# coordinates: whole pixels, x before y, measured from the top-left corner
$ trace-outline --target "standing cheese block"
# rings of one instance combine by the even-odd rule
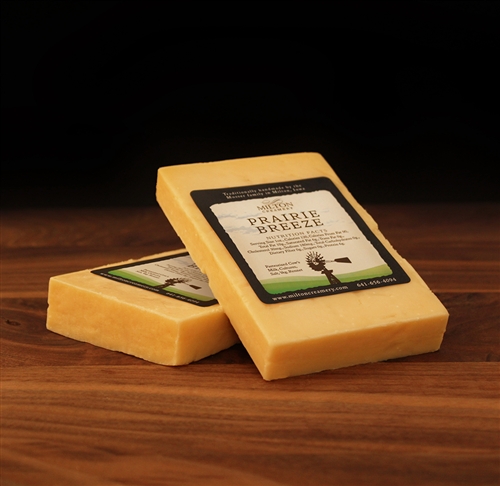
[[[85,270],[52,277],[49,282],[47,328],[62,335],[108,349],[125,353],[156,363],[167,365],[183,365],[210,355],[229,347],[239,341],[220,305],[214,300],[207,283],[205,289],[203,279],[207,281],[185,251],[173,251],[107,266],[98,270]]]
[[[264,379],[269,380],[434,351],[440,348],[448,318],[448,312],[407,261],[402,258],[382,235],[373,219],[356,201],[321,155],[313,153],[300,153],[163,167],[158,170],[157,199],[162,209],[197,264],[208,277],[213,291]]]

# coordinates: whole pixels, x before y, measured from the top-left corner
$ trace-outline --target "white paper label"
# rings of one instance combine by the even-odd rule
[[[272,303],[300,298],[304,298],[407,282],[408,277],[329,179],[321,178],[287,183],[216,190],[196,191],[192,196],[230,251],[263,301]]]

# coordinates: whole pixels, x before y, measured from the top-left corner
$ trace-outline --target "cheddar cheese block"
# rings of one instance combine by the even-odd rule
[[[166,365],[183,365],[211,355],[236,343],[238,339],[224,312],[211,293],[206,276],[201,273],[185,250],[178,250],[159,254],[106,266],[98,269],[80,271],[52,277],[49,281],[47,328],[62,335],[108,349],[125,353],[156,363]]]
[[[440,349],[449,313],[408,262],[395,251],[379,230],[374,220],[355,200],[323,157],[315,153],[290,154],[163,167],[158,170],[157,201],[200,269],[208,276],[211,288],[264,379],[270,380],[434,351]]]

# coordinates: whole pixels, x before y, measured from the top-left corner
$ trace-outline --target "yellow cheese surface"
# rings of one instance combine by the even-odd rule
[[[440,348],[448,318],[448,312],[407,261],[402,258],[382,235],[373,219],[356,201],[321,155],[314,153],[300,153],[163,167],[158,170],[157,199],[162,209],[200,269],[208,276],[211,288],[264,379],[269,380],[434,351]],[[269,304],[260,300],[233,257],[193,200],[191,191],[248,186],[269,183],[279,183],[325,176],[333,182],[411,279],[408,283],[336,294],[308,299]]]
[[[227,348],[239,341],[220,304],[203,307],[93,274],[89,269],[50,278],[48,295],[47,328],[62,335],[108,349],[136,356],[148,361],[165,365],[182,365],[198,360]],[[173,251],[146,257],[137,261],[179,254],[184,251]],[[135,262],[131,260],[107,266],[114,266]]]

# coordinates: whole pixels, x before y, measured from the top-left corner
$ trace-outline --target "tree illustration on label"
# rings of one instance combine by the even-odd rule
[[[153,286],[153,288],[163,288],[171,286],[175,286],[176,284],[180,284],[184,283],[196,290],[202,289],[201,288],[201,287],[186,283],[190,281],[191,280],[187,278],[169,278],[164,281],[164,283],[157,285]]]
[[[334,275],[332,270],[326,268],[326,263],[352,263],[348,257],[343,257],[332,260],[326,260],[321,254],[314,251],[310,251],[306,256],[306,261],[310,268],[316,271],[320,272],[326,276],[330,283],[332,285],[341,283],[339,279]]]

